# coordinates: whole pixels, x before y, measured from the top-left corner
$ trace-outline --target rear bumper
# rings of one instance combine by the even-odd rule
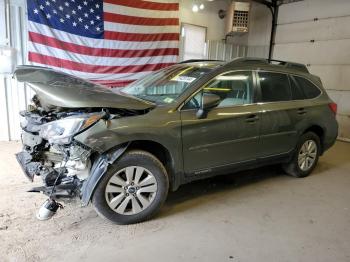
[[[322,152],[323,153],[335,144],[336,140],[338,136],[338,125],[337,121],[333,121],[336,123],[331,127],[333,128],[328,128],[325,138],[324,137]]]
[[[330,139],[326,141],[325,140],[323,144],[322,153],[323,153],[333,146],[335,144],[336,140],[337,137],[333,138],[335,139]]]

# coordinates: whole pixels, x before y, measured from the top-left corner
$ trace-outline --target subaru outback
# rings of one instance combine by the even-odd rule
[[[83,207],[91,202],[99,215],[119,224],[128,224],[147,220],[157,213],[166,199],[169,190],[174,191],[182,184],[209,177],[272,164],[280,163],[287,174],[297,177],[305,177],[311,173],[323,153],[334,144],[339,129],[335,118],[337,106],[328,96],[319,78],[309,73],[305,65],[289,62],[247,58],[239,58],[229,62],[204,60],[183,62],[150,74],[123,88],[116,91],[82,79],[47,68],[31,66],[21,66],[14,72],[18,81],[25,82],[36,93],[27,109],[19,114],[24,118],[21,124],[23,149],[16,156],[26,176],[32,181],[37,175],[42,178],[43,186],[32,188],[30,192],[42,192],[49,196],[37,218],[45,219],[55,213],[59,206],[57,199],[79,197]]]

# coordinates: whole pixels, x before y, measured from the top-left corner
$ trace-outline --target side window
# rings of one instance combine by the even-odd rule
[[[192,109],[196,109],[200,108],[202,99],[202,91],[199,92],[186,103],[182,108],[183,110]]]
[[[305,96],[303,92],[299,86],[296,82],[296,81],[293,76],[290,76],[291,94],[292,92],[292,100],[301,100],[305,99]]]
[[[222,107],[233,106],[238,105],[249,104],[253,102],[253,87],[252,72],[246,71],[240,72],[234,72],[220,75],[216,77],[212,80],[196,95],[182,108],[187,109],[199,108],[201,105],[201,100],[203,92],[216,94],[222,99],[217,107]]]
[[[298,84],[303,91],[305,95],[306,98],[309,99],[317,97],[321,93],[320,89],[313,84],[313,83],[308,80],[301,77],[295,76],[294,77],[295,79]]]
[[[252,103],[253,99],[253,89],[252,72],[245,71],[243,72],[236,72],[225,74],[218,76],[207,85],[203,90],[204,92],[211,93],[218,95],[222,99],[218,107],[222,107],[239,105],[248,104]]]
[[[290,88],[288,76],[285,74],[276,73],[268,72],[259,72],[258,74],[260,83],[262,100],[264,102],[286,101],[291,100],[291,88]]]

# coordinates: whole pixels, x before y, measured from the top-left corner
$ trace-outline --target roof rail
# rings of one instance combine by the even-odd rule
[[[223,60],[219,60],[203,59],[188,59],[190,60],[185,60],[178,63],[179,64],[189,63],[198,62],[224,62]]]
[[[228,64],[233,63],[257,63],[270,64],[279,65],[288,68],[294,69],[302,72],[309,73],[308,69],[307,68],[304,64],[292,62],[285,61],[279,60],[270,59],[258,58],[250,58],[240,57],[238,58],[237,58],[228,63]]]

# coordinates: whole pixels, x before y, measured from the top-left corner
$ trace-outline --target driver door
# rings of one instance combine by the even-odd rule
[[[183,152],[184,160],[184,167],[186,175],[197,175],[206,173],[221,167],[228,167],[231,165],[255,160],[258,147],[260,117],[258,105],[254,104],[255,82],[251,71],[237,71],[223,74],[216,77],[207,84],[186,103],[181,111]],[[218,106],[208,111],[206,116],[202,119],[198,119],[196,115],[199,106],[201,106],[201,96],[205,92],[213,93],[220,96],[221,100]]]

